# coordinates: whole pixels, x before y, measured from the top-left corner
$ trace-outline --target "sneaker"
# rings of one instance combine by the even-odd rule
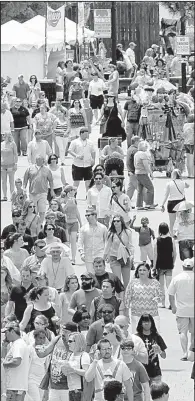
[[[61,163],[61,166],[65,166],[65,163]]]
[[[27,156],[27,153],[26,152],[22,152],[23,157],[24,156]]]
[[[7,197],[2,197],[4,198],[0,201],[7,201]]]
[[[137,210],[145,210],[145,207],[137,207]]]
[[[155,205],[151,205],[145,206],[146,211],[147,210],[151,210],[150,209],[152,210],[154,209],[159,205],[157,204],[153,204]]]

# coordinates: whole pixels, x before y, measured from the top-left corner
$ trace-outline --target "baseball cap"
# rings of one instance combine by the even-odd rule
[[[77,187],[76,187],[72,185],[67,185],[64,189],[64,191],[66,194],[73,190],[76,191],[77,191]]]
[[[18,77],[18,78],[23,77],[25,76],[23,74],[19,74]]]
[[[194,266],[194,260],[195,259],[191,258],[192,259],[188,258],[184,260],[183,263],[183,267],[189,267],[193,268]]]
[[[47,213],[46,211],[45,218],[48,217],[56,217],[55,212],[51,211],[48,211]]]
[[[96,208],[91,206],[92,207],[88,207],[86,210],[86,214],[96,214],[97,216],[97,213]]]
[[[77,83],[81,82],[81,81],[79,77],[75,77],[73,81],[73,83]]]
[[[6,324],[1,330],[1,333],[4,333],[9,330],[14,329],[12,330],[19,329],[19,323],[14,321],[11,322],[7,323]]]
[[[129,45],[132,45],[137,46],[134,42],[130,42]]]
[[[37,239],[34,243],[35,246],[41,244],[45,246],[46,244],[45,240],[43,239]]]
[[[82,276],[79,277],[83,278],[82,277],[93,279],[94,277],[94,275],[93,274],[89,272],[86,272],[80,275]]]
[[[160,45],[152,44],[151,48],[158,48],[159,46]]]

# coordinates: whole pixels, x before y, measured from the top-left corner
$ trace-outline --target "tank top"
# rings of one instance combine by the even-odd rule
[[[80,112],[82,111],[76,112],[72,110],[69,115],[70,117],[70,122],[71,128],[76,128],[83,127],[85,124],[83,114]]]
[[[31,323],[31,330],[34,330],[34,321],[36,317],[40,315],[45,315],[43,316],[47,317],[49,324],[48,329],[52,331],[55,335],[56,333],[55,326],[51,319],[55,316],[55,311],[52,305],[47,310],[41,311],[37,310],[33,307],[31,314],[30,325]]]
[[[58,119],[57,125],[55,129],[55,131],[54,131],[56,136],[60,136],[63,137],[67,130],[67,121],[61,122]]]
[[[82,99],[82,88],[81,88],[77,90],[73,90],[71,97],[72,102],[74,100],[78,100]]]
[[[156,268],[160,270],[164,270],[173,269],[173,244],[172,239],[171,237],[167,237],[163,238],[162,237],[158,237],[157,240],[157,257]]]
[[[61,178],[61,168],[59,167],[58,166],[57,170],[51,170],[50,168],[51,174],[52,172],[53,182],[53,188],[55,189],[60,188],[64,187],[63,186]]]
[[[65,212],[67,220],[67,223],[73,223],[78,221],[77,214],[77,206],[76,204],[71,202],[71,204],[69,201],[67,207],[66,205],[66,210]]]

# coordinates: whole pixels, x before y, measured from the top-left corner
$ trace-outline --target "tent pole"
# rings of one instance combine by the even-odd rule
[[[46,11],[45,26],[45,41],[44,62],[44,78],[47,78],[48,67],[47,62],[48,64],[47,55],[47,27],[48,11],[48,4],[46,1]]]
[[[64,61],[66,62],[67,57],[66,46],[66,1],[64,4]]]

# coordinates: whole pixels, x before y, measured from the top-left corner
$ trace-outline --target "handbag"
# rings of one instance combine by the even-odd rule
[[[49,386],[50,374],[51,360],[50,360],[47,371],[44,376],[39,386],[40,389],[44,390],[48,390]]]
[[[118,237],[120,241],[125,248],[130,258],[130,255],[131,257],[129,249],[127,248],[122,239],[119,235],[119,234],[116,233],[116,234]]]

